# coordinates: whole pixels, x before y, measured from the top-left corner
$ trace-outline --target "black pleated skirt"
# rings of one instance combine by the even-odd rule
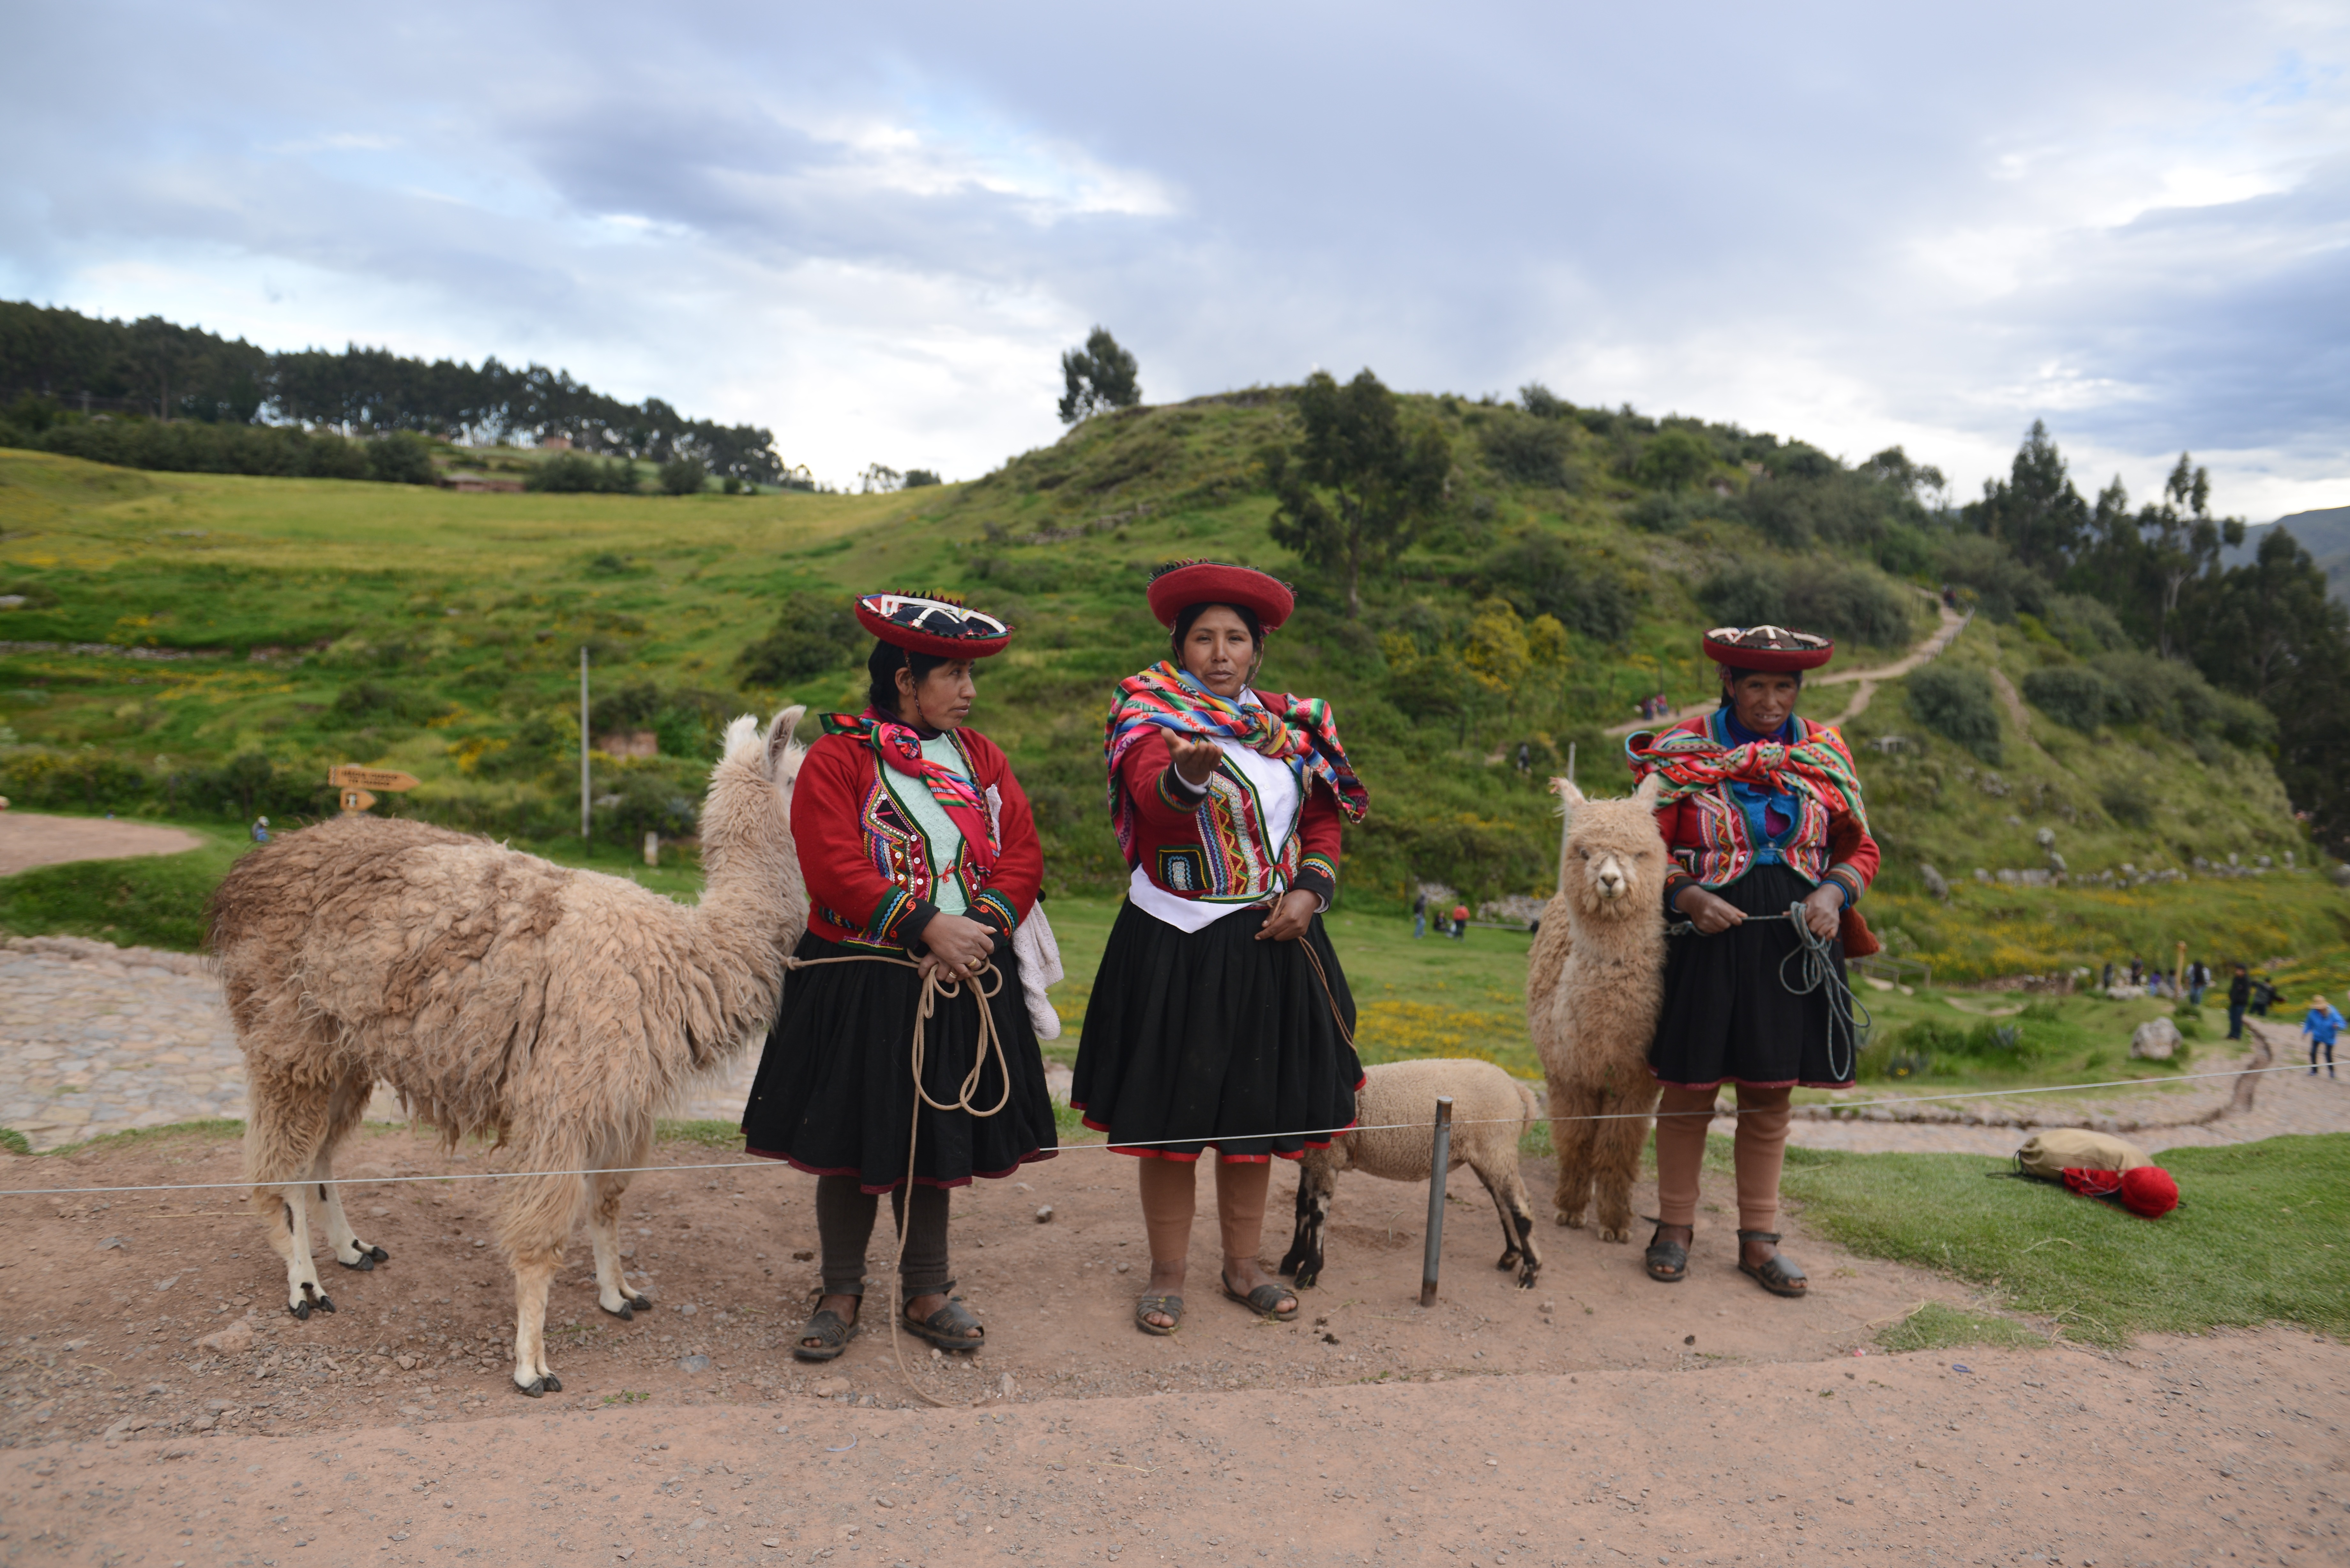
[[[854,961],[792,971],[747,1102],[743,1124],[747,1153],[782,1159],[816,1175],[856,1175],[866,1192],[889,1191],[907,1180],[910,1121],[914,1102],[910,1044],[921,984],[918,971],[898,964]],[[1056,1131],[1039,1048],[1025,1010],[1017,961],[1007,950],[993,960],[1003,982],[989,1004],[1011,1076],[1010,1098],[993,1117],[923,1106],[916,1139],[915,1182],[940,1187],[965,1186],[975,1177],[1001,1178],[1056,1152]],[[933,1100],[953,1102],[979,1049],[977,1002],[967,992],[940,1003],[927,1027],[923,1082]],[[990,1058],[971,1103],[984,1110],[1004,1095],[1004,1075]],[[859,951],[808,934],[795,950],[802,959],[846,957]]]
[[[1075,1069],[1071,1103],[1123,1153],[1193,1161],[1212,1145],[1225,1161],[1295,1158],[1353,1124],[1362,1072],[1353,1046],[1354,1003],[1319,916],[1295,941],[1258,941],[1268,911],[1253,907],[1228,914],[1196,933],[1181,931],[1128,902],[1120,909],[1096,978]]]
[[[1796,995],[1785,981],[1802,981],[1801,940],[1791,921],[1783,919],[1749,921],[1714,936],[1689,932],[1669,939],[1662,1012],[1648,1061],[1656,1078],[1670,1085],[1706,1089],[1730,1080],[1757,1087],[1844,1087],[1853,1083],[1856,1047],[1848,1025],[1835,1018],[1827,986]],[[1748,915],[1784,915],[1814,888],[1789,867],[1776,863],[1753,867],[1739,881],[1712,890]],[[1836,979],[1847,984],[1841,942],[1830,947]]]

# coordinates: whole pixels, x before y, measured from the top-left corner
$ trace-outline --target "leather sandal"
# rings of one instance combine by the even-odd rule
[[[1156,1336],[1172,1336],[1180,1330],[1184,1306],[1183,1296],[1173,1293],[1149,1293],[1139,1297],[1135,1308],[1135,1325],[1144,1333]],[[1162,1325],[1149,1321],[1149,1314],[1156,1313],[1174,1320],[1170,1324]]]
[[[1645,1265],[1648,1277],[1661,1282],[1679,1282],[1687,1277],[1689,1254],[1686,1243],[1661,1238],[1662,1224],[1659,1222],[1645,1252]]]
[[[1774,1251],[1781,1238],[1779,1233],[1741,1231],[1736,1233],[1740,1243],[1739,1271],[1755,1279],[1765,1290],[1782,1297],[1799,1298],[1808,1294],[1807,1277],[1802,1269]],[[1771,1243],[1774,1249],[1773,1255],[1760,1266],[1745,1262],[1744,1245],[1749,1240]]]
[[[1248,1307],[1263,1317],[1278,1322],[1293,1321],[1298,1314],[1301,1306],[1293,1291],[1271,1282],[1261,1285],[1244,1294],[1236,1290],[1220,1272],[1220,1282],[1227,1298]],[[1276,1310],[1284,1299],[1290,1300],[1288,1311]]]
[[[984,1328],[962,1303],[962,1297],[951,1297],[928,1318],[917,1319],[909,1310],[900,1314],[905,1330],[943,1350],[961,1352],[976,1352],[985,1344]]]
[[[807,1362],[823,1362],[837,1358],[843,1354],[848,1342],[858,1334],[859,1328],[856,1322],[843,1319],[832,1309],[823,1309],[815,1313],[795,1339],[793,1353],[795,1358]],[[820,1341],[816,1346],[804,1343],[810,1339]]]

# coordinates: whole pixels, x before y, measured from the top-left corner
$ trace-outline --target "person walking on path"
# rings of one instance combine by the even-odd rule
[[[1470,913],[1464,903],[1456,905],[1451,915],[1451,934],[1455,940],[1464,940]]]
[[[1221,563],[1184,562],[1162,570],[1147,589],[1150,611],[1170,630],[1171,658],[1122,680],[1104,740],[1110,820],[1131,874],[1088,1001],[1069,1101],[1117,1151],[1138,1157],[1139,1198],[1152,1266],[1133,1320],[1143,1334],[1170,1335],[1180,1327],[1200,1158],[1214,1147],[1223,1295],[1270,1319],[1294,1319],[1298,1298],[1267,1275],[1259,1256],[1273,1157],[1295,1159],[1352,1125],[1363,1075],[1353,1043],[1356,1008],[1321,919],[1336,888],[1342,820],[1361,821],[1368,795],[1345,752],[1326,702],[1259,690],[1254,683],[1266,642],[1295,607],[1290,588],[1261,572]]]
[[[964,724],[974,698],[973,662],[1005,647],[1010,627],[950,601],[880,593],[857,600],[856,617],[878,640],[868,658],[869,704],[860,714],[827,713],[793,786],[791,826],[811,905],[807,929],[795,954],[809,964],[790,976],[743,1114],[746,1150],[815,1174],[823,1292],[792,1348],[802,1361],[835,1359],[858,1330],[879,1193],[889,1193],[902,1243],[903,1328],[945,1351],[980,1350],[985,1330],[953,1291],[948,1250],[948,1189],[1013,1173],[1056,1152],[1056,1124],[1011,940],[1037,898],[1043,860],[1028,803],[1001,749]],[[919,1086],[910,1047],[917,1026],[925,1032]],[[925,1019],[926,983],[935,975],[941,988]],[[981,1030],[986,1007],[996,1050]]]
[[[1426,933],[1427,913],[1429,902],[1428,896],[1424,889],[1416,893],[1412,907],[1414,920],[1413,937],[1415,940],[1423,939]]]
[[[2211,983],[2211,973],[2207,965],[2199,959],[2189,965],[2186,977],[2190,1003],[2199,1007],[2203,994]]]
[[[1827,663],[1834,645],[1818,636],[1766,626],[1707,633],[1702,650],[1720,666],[1723,698],[1717,711],[1626,742],[1635,779],[1663,775],[1659,826],[1673,857],[1662,893],[1669,916],[1686,923],[1669,940],[1662,1005],[1648,1065],[1663,1087],[1655,1132],[1659,1210],[1644,1262],[1650,1278],[1671,1283],[1686,1277],[1709,1124],[1720,1085],[1738,1085],[1734,1156],[1740,1268],[1773,1294],[1801,1297],[1809,1288],[1804,1271],[1776,1252],[1780,1179],[1794,1086],[1843,1087],[1855,1082],[1856,1046],[1850,1016],[1833,998],[1847,994],[1844,959],[1878,950],[1855,908],[1879,867],[1853,760],[1839,732],[1794,716],[1804,670]],[[1802,969],[1824,956],[1827,971],[1804,986]]]
[[[2233,972],[2227,993],[2229,1024],[2228,1040],[2241,1042],[2243,1037],[2243,1023],[2247,1007],[2251,1000],[2252,988],[2246,965],[2238,962],[2232,966]]]
[[[2301,1030],[2310,1041],[2310,1075],[2317,1076],[2319,1054],[2323,1048],[2326,1075],[2330,1079],[2335,1076],[2334,1051],[2336,1037],[2345,1025],[2345,1017],[2333,1008],[2323,995],[2314,996]]]

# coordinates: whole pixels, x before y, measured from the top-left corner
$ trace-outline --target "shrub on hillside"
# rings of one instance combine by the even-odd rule
[[[936,486],[941,483],[941,476],[934,471],[920,468],[910,468],[903,475],[903,488],[909,490],[917,488]]]
[[[426,693],[372,680],[360,680],[342,689],[321,722],[324,728],[359,728],[370,725],[421,723],[443,711],[444,704]]]
[[[744,681],[759,686],[778,687],[821,675],[843,666],[865,642],[850,601],[844,597],[802,591],[786,596],[775,626],[765,636],[743,649],[734,664]]]
[[[1575,556],[1556,535],[1531,531],[1486,558],[1472,584],[1481,595],[1504,597],[1522,617],[1550,615],[1573,630],[1604,643],[1618,643],[1630,634],[1647,600],[1646,589],[1637,576],[1610,560]]]
[[[1508,410],[1494,410],[1480,431],[1480,441],[1488,462],[1498,476],[1513,483],[1564,489],[1571,483],[1568,460],[1574,447],[1571,431],[1565,423]]]
[[[1916,625],[1911,597],[1876,571],[1830,559],[1808,558],[1790,563],[1758,557],[1727,563],[1698,588],[1699,603],[1717,623],[1744,626],[1771,623],[1814,632],[1843,641],[1894,646],[1908,641]]]
[[[1546,420],[1570,418],[1575,412],[1574,405],[1552,392],[1544,382],[1537,380],[1527,383],[1520,389],[1519,402],[1526,412],[1534,417]]]
[[[2266,710],[2242,697],[2216,689],[2192,666],[2141,650],[2109,652],[2094,660],[2094,667],[2107,687],[2109,710],[2114,722],[2143,723],[2184,739],[2216,738],[2236,746],[2263,747],[2274,742],[2275,722]]]
[[[9,442],[89,461],[143,470],[432,483],[428,442],[408,431],[359,441],[328,431],[313,432],[292,427],[176,421],[169,422],[107,418],[70,418],[36,432],[17,424]]]
[[[1714,453],[1710,444],[1692,431],[1670,428],[1650,441],[1635,464],[1632,476],[1645,483],[1677,492],[1696,484],[1713,466]]]
[[[1944,541],[1936,564],[1942,580],[1972,590],[1979,608],[1993,621],[2012,622],[2019,612],[2044,615],[2052,593],[2046,579],[2021,562],[1999,541],[1981,535],[1961,535]]]
[[[524,478],[524,488],[530,492],[561,493],[633,493],[637,488],[633,464],[626,462],[606,462],[577,452],[562,452],[537,464]]]
[[[2024,698],[2057,722],[2084,733],[2095,732],[2105,722],[2109,701],[2107,682],[2093,670],[2075,666],[2036,670],[2028,673],[2021,683]]]
[[[1625,520],[1632,526],[1649,533],[1671,534],[1679,532],[1687,524],[1703,518],[1737,514],[1734,502],[1705,489],[1678,491],[1659,490],[1644,493],[1625,511]]]
[[[1908,680],[1909,708],[1921,723],[1964,747],[1987,763],[1998,765],[2002,755],[1994,694],[1989,679],[1981,670],[1936,663],[1916,672]]]
[[[696,494],[706,489],[708,472],[701,459],[692,455],[680,454],[662,463],[659,472],[659,482],[664,493],[675,496]]]

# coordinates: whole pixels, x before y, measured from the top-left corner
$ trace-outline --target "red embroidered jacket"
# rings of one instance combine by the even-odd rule
[[[1797,812],[1788,836],[1777,845],[1761,842],[1755,822],[1725,784],[1673,801],[1657,811],[1657,821],[1672,859],[1664,891],[1668,911],[1683,888],[1693,883],[1714,889],[1738,880],[1762,854],[1783,861],[1810,883],[1835,880],[1845,891],[1842,937],[1849,957],[1866,956],[1879,948],[1855,909],[1880,866],[1880,850],[1858,819],[1849,813],[1832,813],[1807,794],[1794,793]],[[1701,714],[1673,727],[1707,734],[1715,716]],[[1820,727],[1797,718],[1798,738]]]
[[[849,735],[824,735],[810,747],[796,779],[791,810],[793,834],[810,901],[809,929],[826,940],[895,952],[920,950],[920,934],[939,911],[933,897],[939,877],[952,877],[964,887],[967,917],[994,928],[1000,949],[1034,904],[1041,882],[1042,857],[1029,804],[1000,748],[969,728],[951,732],[979,787],[988,796],[1001,846],[993,874],[984,885],[975,885],[963,856],[951,867],[930,865],[928,843],[879,777],[879,762],[870,746]]]
[[[1179,898],[1246,901],[1281,888],[1312,891],[1326,905],[1335,890],[1340,851],[1342,816],[1330,787],[1306,774],[1297,824],[1277,855],[1265,842],[1265,826],[1258,818],[1255,794],[1227,758],[1201,791],[1186,784],[1173,768],[1166,731],[1152,732],[1130,746],[1119,761],[1118,780],[1134,809],[1134,835],[1128,862],[1144,869],[1155,886]]]

